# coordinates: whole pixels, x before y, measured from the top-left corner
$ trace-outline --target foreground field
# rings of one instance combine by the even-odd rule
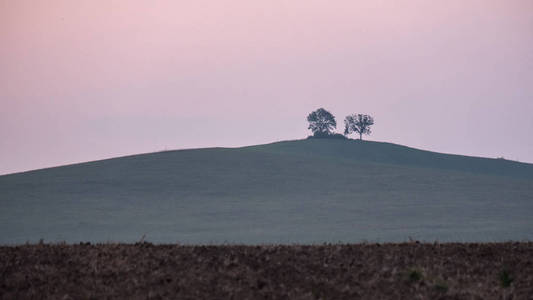
[[[414,299],[529,299],[533,293],[533,242],[521,243],[496,243],[476,244],[472,243],[422,244],[417,243],[325,245],[319,246],[200,246],[154,245],[147,243],[130,244],[30,245],[11,247],[0,247],[0,299],[48,298],[59,299],[104,299],[108,298],[145,299],[179,298],[184,299],[372,299],[379,298]]]

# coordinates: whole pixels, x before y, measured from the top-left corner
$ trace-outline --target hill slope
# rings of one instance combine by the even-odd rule
[[[533,179],[533,165],[502,159],[496,159],[437,153],[389,143],[353,140],[338,140],[308,139],[306,140],[280,142],[264,145],[246,147],[248,149],[276,153],[321,156],[330,159],[340,159],[353,160],[361,162],[372,162],[386,164],[393,164],[409,166],[462,171],[485,174],[526,178]]]
[[[230,149],[222,148],[171,151],[125,157],[9,175],[0,176],[0,243],[21,243],[41,239],[56,241],[138,241],[145,233],[148,240],[158,242],[209,243],[234,242],[244,243],[353,242],[364,240],[403,241],[410,237],[428,240],[488,241],[533,238],[531,215],[533,211],[533,165],[502,160],[478,158],[434,153],[386,143],[312,139]]]

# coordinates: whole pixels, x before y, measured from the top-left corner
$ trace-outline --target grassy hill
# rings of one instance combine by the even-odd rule
[[[476,173],[526,178],[533,179],[533,165],[502,159],[495,159],[446,154],[426,151],[390,143],[353,140],[338,140],[308,139],[308,140],[280,142],[264,145],[245,147],[248,149],[275,153],[320,156],[330,159],[342,159],[363,162],[368,162],[440,169],[463,171]]]
[[[209,243],[291,243],[379,241],[406,241],[409,237],[431,241],[489,241],[533,239],[533,165],[497,159],[478,158],[429,152],[392,144],[365,141],[309,139],[238,148],[212,148],[151,153],[0,176],[0,243],[20,243],[44,239],[50,241],[137,241],[144,235],[152,242]]]

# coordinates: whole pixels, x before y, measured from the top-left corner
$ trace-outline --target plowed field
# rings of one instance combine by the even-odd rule
[[[396,244],[301,245],[279,246],[272,245],[250,246],[229,245],[206,246],[155,245],[148,243],[126,244],[44,244],[0,247],[0,298],[5,299],[200,299],[376,299],[385,298],[408,299],[533,299],[533,242],[484,244],[462,243],[430,244],[414,242]]]

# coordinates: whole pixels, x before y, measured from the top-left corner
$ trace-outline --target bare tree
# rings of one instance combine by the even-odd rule
[[[345,127],[344,134],[347,135],[351,133],[355,133],[359,134],[361,141],[363,133],[368,135],[371,134],[371,130],[370,126],[374,124],[374,120],[371,116],[363,114],[352,114],[354,115],[349,115],[344,119]]]

